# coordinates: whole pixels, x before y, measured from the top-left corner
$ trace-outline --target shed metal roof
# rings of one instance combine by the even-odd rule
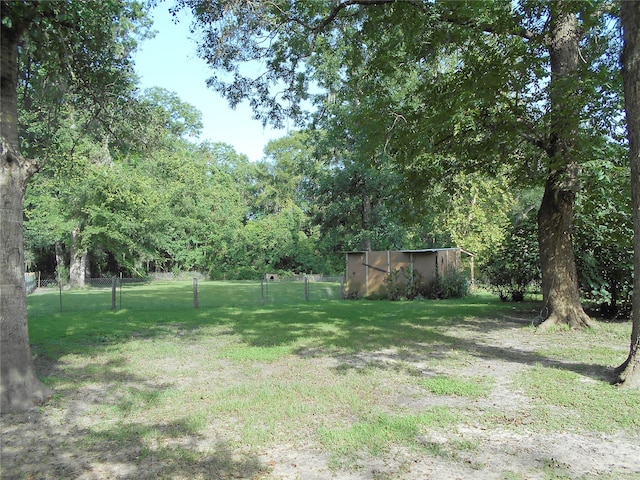
[[[442,251],[446,251],[457,250],[470,256],[474,256],[475,255],[459,247],[448,247],[444,248],[440,248],[420,249],[411,249],[389,250],[390,251],[396,251],[404,253],[434,253]],[[362,250],[358,251],[348,251],[344,253],[348,254],[365,253],[368,251]],[[388,251],[386,250],[380,250],[383,251]]]

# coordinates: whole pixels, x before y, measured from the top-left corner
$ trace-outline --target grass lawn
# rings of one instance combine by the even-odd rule
[[[269,305],[287,305],[309,301],[337,300],[341,298],[341,286],[339,282],[309,282],[306,288],[304,282],[285,281],[273,282],[238,281],[200,281],[197,285],[199,308],[242,307]],[[192,308],[194,304],[194,288],[192,280],[178,282],[161,282],[117,285],[115,293],[116,308],[120,310],[125,309],[131,311],[146,310],[179,310]],[[112,288],[92,288],[84,290],[65,290],[61,292],[54,288],[48,289],[47,295],[35,295],[30,298],[29,307],[32,316],[44,316],[54,313],[62,313],[111,310],[112,306]]]
[[[620,391],[607,383],[607,372],[626,358],[630,333],[630,323],[600,323],[594,331],[536,333],[529,323],[535,318],[537,304],[506,304],[485,293],[459,300],[401,302],[328,300],[281,304],[242,303],[241,284],[202,282],[199,309],[193,308],[190,283],[130,287],[122,308],[112,312],[108,303],[95,302],[105,291],[63,292],[77,307],[52,311],[58,292],[29,296],[30,333],[39,372],[57,395],[35,413],[3,416],[2,478],[359,478],[383,479],[390,478],[639,478],[640,392]],[[234,306],[217,306],[202,300],[213,292]]]

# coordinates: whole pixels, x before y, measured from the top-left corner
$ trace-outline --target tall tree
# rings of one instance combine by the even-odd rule
[[[208,271],[216,274],[225,272],[225,268],[236,260],[239,241],[237,237],[247,213],[246,200],[243,196],[241,188],[236,184],[237,178],[232,172],[234,157],[239,155],[230,147],[222,144],[206,144],[198,146],[182,140],[174,142],[170,149],[158,151],[139,165],[144,175],[153,178],[153,184],[159,198],[157,211],[150,215],[148,228],[154,233],[155,267],[160,270],[189,270]],[[242,156],[242,162],[249,162]]]
[[[128,57],[135,44],[132,33],[145,14],[139,3],[122,0],[108,0],[100,3],[90,3],[78,1],[50,2],[3,1],[0,5],[1,18],[0,105],[0,349],[1,378],[0,408],[3,413],[28,409],[51,394],[50,390],[40,382],[36,374],[29,344],[27,324],[26,294],[24,285],[23,208],[26,185],[37,168],[37,158],[25,158],[22,153],[18,123],[18,100],[19,56],[28,48],[33,58],[37,58],[40,65],[58,72],[59,77],[67,79],[66,95],[73,93],[92,100],[97,119],[110,100],[119,96],[123,77],[129,78],[133,70]]]
[[[563,323],[573,327],[589,326],[591,322],[581,306],[577,272],[572,240],[573,218],[576,193],[578,189],[579,159],[577,147],[580,118],[580,103],[573,100],[578,97],[579,79],[578,72],[579,52],[582,30],[575,7],[565,0],[550,3],[549,18],[550,22],[549,39],[546,46],[549,53],[551,76],[549,87],[550,128],[544,149],[549,159],[548,173],[543,198],[538,214],[538,233],[542,279],[542,292],[549,314],[542,326],[550,326]]]
[[[622,60],[622,64],[624,83],[625,105],[629,143],[629,154],[631,166],[631,180],[634,234],[634,294],[632,302],[632,327],[630,352],[626,361],[616,369],[617,383],[630,388],[640,388],[640,293],[640,237],[640,80],[640,2],[629,0],[622,0],[621,21],[623,29],[624,45]]]
[[[334,251],[359,250],[376,250],[406,247],[407,234],[400,221],[400,213],[402,202],[401,194],[394,186],[398,181],[396,173],[387,168],[368,166],[349,157],[346,153],[342,159],[334,159],[317,175],[315,188],[316,204],[315,222],[320,225],[324,243],[332,242]]]
[[[36,171],[35,163],[22,157],[17,126],[17,98],[16,89],[18,78],[17,62],[18,42],[32,19],[19,16],[12,18],[10,12],[13,6],[2,1],[2,20],[0,42],[1,55],[0,72],[1,77],[0,116],[1,143],[0,148],[0,333],[0,350],[1,398],[0,409],[2,413],[30,408],[34,403],[42,400],[52,393],[39,379],[36,374],[29,344],[27,322],[26,293],[24,283],[23,225],[22,221],[24,194],[29,177]]]
[[[143,169],[146,159],[181,150],[178,145],[187,142],[181,138],[198,133],[201,127],[200,114],[195,108],[179,100],[175,94],[156,88],[139,95],[126,95],[126,104],[120,108],[128,114],[109,116],[108,132],[83,112],[77,112],[71,102],[66,101],[67,118],[57,118],[56,138],[46,150],[50,158],[30,183],[26,200],[28,204],[26,215],[29,221],[25,225],[29,240],[49,240],[49,248],[53,249],[55,243],[63,244],[70,253],[69,273],[71,286],[83,287],[90,260],[108,254],[118,265],[112,265],[110,273],[116,273],[115,267],[122,271],[139,273],[140,262],[153,258],[152,237],[158,232],[150,230],[153,205],[161,196],[151,192],[150,180],[153,176],[153,168]],[[48,119],[25,112],[32,120],[28,131],[47,131]],[[56,228],[41,229],[44,221],[52,221]]]
[[[480,170],[496,173],[496,166],[508,162],[518,164],[517,172],[534,172],[545,179],[545,193],[538,216],[544,297],[549,313],[545,326],[561,323],[579,328],[591,324],[580,303],[572,239],[573,212],[581,160],[591,153],[589,137],[602,134],[602,118],[613,117],[606,108],[617,108],[615,68],[605,47],[616,47],[607,40],[607,12],[597,3],[536,0],[517,2],[502,0],[481,2],[374,0],[349,0],[334,2],[238,2],[231,0],[178,0],[178,6],[191,8],[204,34],[199,53],[217,70],[208,83],[226,96],[233,105],[248,98],[257,116],[277,123],[285,114],[305,120],[301,110],[305,100],[315,99],[319,115],[349,105],[351,109],[338,117],[346,130],[360,127],[356,149],[367,152],[388,152],[409,171],[435,181],[429,172],[434,161],[446,164],[440,171]],[[249,77],[239,65],[256,60],[265,70]],[[320,86],[322,95],[310,95]]]

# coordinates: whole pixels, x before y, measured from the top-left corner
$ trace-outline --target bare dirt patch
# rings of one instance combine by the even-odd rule
[[[45,406],[23,414],[2,416],[2,479],[95,479],[132,478],[219,479],[244,478],[294,480],[354,479],[363,480],[402,479],[591,479],[640,479],[640,436],[637,432],[551,431],[537,424],[530,398],[516,385],[519,374],[539,363],[577,372],[585,382],[605,382],[606,366],[571,362],[540,353],[554,339],[534,332],[526,318],[476,319],[443,330],[452,341],[434,346],[411,344],[352,354],[329,354],[318,348],[302,348],[282,361],[256,362],[241,368],[231,361],[206,355],[215,347],[230,341],[221,337],[187,338],[181,349],[156,360],[156,374],[151,366],[142,367],[139,376],[125,369],[126,355],[79,358],[38,363],[38,369],[50,378],[58,378],[58,396]],[[295,433],[266,432],[260,448],[243,446],[243,418],[238,413],[212,414],[211,403],[216,401],[216,389],[244,386],[248,376],[262,382],[317,375],[318,382],[339,372],[371,369],[400,373],[406,378],[454,374],[470,378],[487,378],[492,384],[491,394],[477,398],[431,394],[406,380],[395,384],[394,375],[379,374],[374,378],[381,383],[377,404],[391,412],[398,410],[417,412],[436,406],[447,406],[465,419],[451,429],[424,431],[415,440],[415,447],[392,445],[388,451],[375,455],[364,452],[349,465],[336,464],[317,438],[317,427],[345,419],[311,417],[295,423]],[[179,405],[182,393],[198,384],[191,404]],[[149,405],[153,422],[139,405]]]

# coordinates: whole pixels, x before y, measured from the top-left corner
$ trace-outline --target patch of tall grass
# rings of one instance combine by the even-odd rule
[[[457,416],[447,407],[433,407],[418,414],[404,415],[391,415],[383,413],[374,413],[346,427],[323,428],[319,429],[320,439],[325,448],[333,454],[337,463],[353,461],[361,454],[366,453],[377,456],[389,451],[393,445],[401,445],[416,448],[420,448],[420,443],[416,441],[417,437],[425,431],[449,427],[457,422]]]

